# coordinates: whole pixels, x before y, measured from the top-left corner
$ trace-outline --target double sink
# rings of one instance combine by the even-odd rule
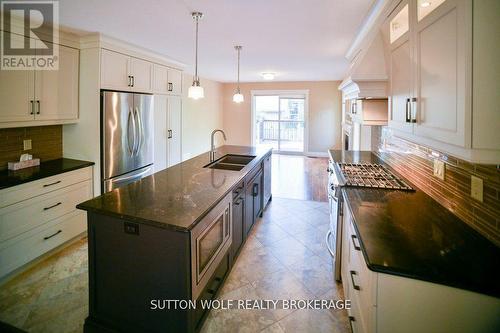
[[[257,156],[244,155],[228,154],[223,156],[217,160],[208,164],[203,167],[205,168],[218,169],[236,171],[240,171]]]

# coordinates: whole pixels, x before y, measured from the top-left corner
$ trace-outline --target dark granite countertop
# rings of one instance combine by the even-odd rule
[[[225,145],[217,149],[216,159],[228,154],[236,154],[257,156],[240,171],[234,171],[204,168],[209,162],[209,153],[204,153],[167,169],[158,172],[133,183],[117,189],[90,200],[77,205],[77,208],[102,214],[126,219],[130,221],[183,231],[188,231],[211,209],[240,181],[271,152],[271,149],[257,149],[253,147]]]
[[[14,171],[6,170],[0,171],[0,189],[3,189],[48,177],[71,171],[89,166],[94,165],[94,162],[84,161],[66,158],[62,158],[44,162],[41,162],[39,166]]]
[[[343,196],[352,214],[361,244],[363,254],[368,267],[373,271],[413,278],[473,291],[493,296],[500,297],[500,249],[410,182],[405,179],[416,191],[410,192],[390,190],[343,187]],[[351,163],[379,163],[389,166],[371,152],[344,152],[331,150],[329,155],[334,161]]]

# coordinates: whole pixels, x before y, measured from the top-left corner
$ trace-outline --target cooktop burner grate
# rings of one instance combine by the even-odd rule
[[[403,190],[410,191],[414,189],[408,185],[408,184],[394,174],[388,169],[382,165],[378,164],[365,164],[343,163],[338,163],[340,169],[346,181],[346,186],[391,189]]]

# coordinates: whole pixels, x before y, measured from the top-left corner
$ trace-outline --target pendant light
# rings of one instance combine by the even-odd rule
[[[241,93],[240,88],[240,52],[242,48],[242,46],[235,46],[236,51],[237,51],[238,56],[237,60],[238,58],[237,64],[238,62],[237,71],[237,88],[234,95],[233,96],[233,101],[236,103],[241,103],[244,101],[244,97]]]
[[[195,56],[195,72],[192,85],[188,90],[188,97],[196,100],[204,97],[204,90],[200,83],[198,73],[198,25],[199,21],[204,15],[200,12],[193,12],[192,17],[196,23],[196,33]]]

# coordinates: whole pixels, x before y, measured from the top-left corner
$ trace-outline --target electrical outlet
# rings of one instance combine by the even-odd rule
[[[471,197],[481,202],[483,202],[483,180],[480,178],[473,175],[471,175]]]
[[[434,173],[433,171],[434,176],[444,181],[445,177],[445,163],[442,161],[438,159],[434,159]]]
[[[23,140],[23,148],[24,150],[28,150],[32,149],[32,140],[30,139],[26,139],[28,140]]]

